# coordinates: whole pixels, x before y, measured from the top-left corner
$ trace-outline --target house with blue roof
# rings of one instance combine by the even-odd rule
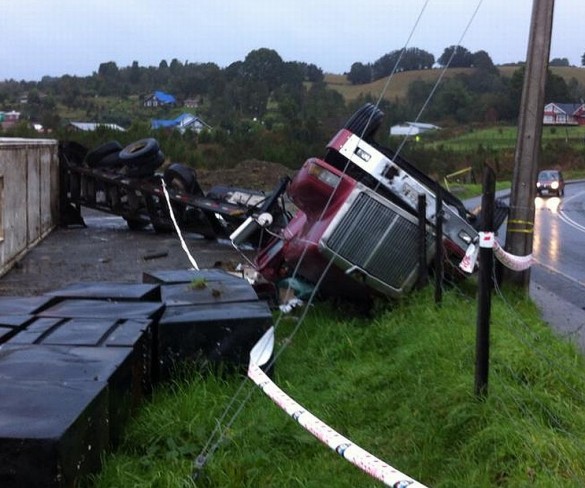
[[[176,118],[171,120],[159,119],[153,119],[151,122],[151,129],[176,129],[182,134],[189,130],[199,134],[204,128],[210,128],[210,126],[197,116],[190,113],[183,113]]]
[[[156,91],[150,95],[145,98],[143,103],[144,107],[151,107],[172,106],[176,106],[177,102],[176,98],[172,95],[161,91]]]

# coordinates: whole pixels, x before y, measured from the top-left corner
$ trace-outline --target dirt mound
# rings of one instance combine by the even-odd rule
[[[197,169],[197,174],[200,185],[204,190],[208,190],[212,187],[218,185],[235,186],[255,190],[261,190],[268,191],[273,189],[278,183],[281,177],[286,176],[292,177],[295,171],[281,164],[258,160],[247,160],[242,162],[234,168],[217,170]]]

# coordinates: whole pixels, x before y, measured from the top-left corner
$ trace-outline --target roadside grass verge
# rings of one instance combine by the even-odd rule
[[[481,183],[471,184],[451,183],[448,189],[461,200],[465,200],[476,197],[481,196],[483,191]],[[497,181],[496,184],[496,191],[509,190],[511,187],[511,181]]]
[[[276,366],[275,382],[292,397],[339,432],[399,470],[432,487],[461,487],[583,486],[585,482],[585,379],[585,362],[574,346],[558,338],[540,319],[534,304],[524,296],[508,290],[505,298],[495,295],[492,302],[490,383],[488,396],[483,401],[474,396],[475,333],[476,313],[474,291],[448,290],[440,307],[434,304],[431,286],[391,306],[379,307],[372,318],[357,318],[324,303],[313,307],[295,337],[287,339],[296,322],[292,315],[281,322],[277,332],[277,346],[288,343]],[[250,383],[244,385],[252,396],[226,434],[225,440],[209,461],[196,484],[190,477],[193,459],[198,455],[242,380],[237,376],[217,377],[185,372],[174,383],[160,387],[129,425],[121,448],[106,457],[103,471],[91,485],[98,487],[322,487],[372,487],[380,485],[313,438]]]

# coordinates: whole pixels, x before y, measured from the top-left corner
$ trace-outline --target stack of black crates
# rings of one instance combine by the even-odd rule
[[[171,378],[177,367],[186,362],[245,371],[250,349],[272,324],[272,314],[267,303],[259,299],[253,288],[244,280],[219,269],[164,271],[143,274],[143,283],[78,283],[39,297],[0,297],[0,459],[0,487],[74,487],[86,476],[99,470],[102,454],[119,442],[125,424],[139,405],[146,401],[155,383]]]

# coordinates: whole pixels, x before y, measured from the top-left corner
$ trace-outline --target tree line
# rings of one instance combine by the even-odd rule
[[[196,164],[228,165],[249,157],[271,160],[294,167],[302,163],[306,157],[321,153],[329,137],[337,131],[352,111],[367,101],[376,101],[364,96],[348,104],[340,94],[326,85],[322,69],[313,64],[286,61],[273,49],[261,48],[250,52],[245,58],[222,69],[214,63],[194,63],[162,60],[157,67],[143,67],[135,60],[131,66],[119,67],[112,61],[102,63],[91,76],[44,77],[40,82],[7,80],[0,83],[0,108],[15,106],[21,98],[27,96],[21,111],[23,120],[38,122],[61,137],[71,137],[64,130],[65,122],[60,115],[66,112],[83,113],[86,121],[115,123],[124,126],[133,137],[148,134],[150,118],[166,118],[168,109],[152,113],[141,108],[140,100],[157,89],[173,94],[180,102],[193,97],[201,103],[195,112],[214,129],[198,135],[156,134],[160,139],[172,141],[170,157]],[[359,71],[365,71],[363,83],[387,76],[394,71],[430,69],[435,65],[475,68],[466,73],[446,78],[436,90],[433,83],[420,80],[411,83],[404,99],[381,101],[381,107],[386,115],[382,132],[397,123],[415,119],[422,108],[424,121],[446,126],[492,123],[514,123],[518,114],[524,74],[521,64],[511,78],[502,76],[485,51],[471,52],[461,46],[449,46],[437,60],[429,53],[417,48],[390,52],[371,64],[354,63],[347,77],[353,84],[359,81]],[[570,82],[549,72],[546,101],[577,102],[585,97],[585,88],[574,79]],[[105,110],[101,101],[107,99],[118,100],[121,108]],[[78,135],[91,146],[104,134]],[[429,104],[427,99],[430,93],[435,93]]]

